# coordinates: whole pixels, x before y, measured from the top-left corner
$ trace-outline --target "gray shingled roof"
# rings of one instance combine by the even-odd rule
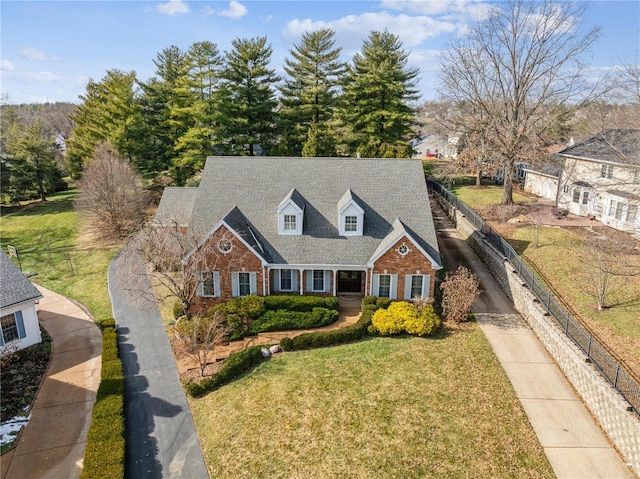
[[[4,308],[30,300],[36,299],[42,297],[41,293],[37,289],[25,275],[19,269],[5,252],[0,250],[0,308]]]
[[[561,156],[571,156],[589,160],[600,161],[608,161],[627,165],[640,167],[640,130],[634,129],[613,129],[594,136],[585,141],[568,148],[559,153]]]
[[[298,158],[266,157],[208,157],[191,217],[190,229],[205,234],[224,218],[251,244],[257,241],[263,250],[257,249],[268,262],[276,264],[365,265],[392,230],[395,219],[401,220],[407,229],[436,262],[441,263],[422,166],[418,159]],[[278,235],[277,208],[294,189],[304,199],[305,215],[302,236]],[[351,190],[355,199],[364,210],[364,225],[363,236],[339,236],[338,231],[338,216],[337,205],[347,190]]]
[[[191,215],[198,192],[198,187],[166,187],[164,191],[155,216],[155,220],[160,223],[173,222],[177,222],[179,226],[189,226]]]

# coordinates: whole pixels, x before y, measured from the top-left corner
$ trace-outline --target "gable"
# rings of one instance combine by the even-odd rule
[[[28,301],[37,299],[42,297],[40,292],[13,262],[10,258],[4,251],[0,250],[0,308],[4,309],[11,306]]]

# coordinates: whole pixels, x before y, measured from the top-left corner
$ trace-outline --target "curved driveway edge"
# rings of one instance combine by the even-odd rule
[[[7,464],[3,454],[2,475],[4,479],[32,479],[61,478],[76,479],[80,477],[92,411],[100,381],[102,344],[101,331],[92,319],[77,305],[65,297],[37,285],[42,295],[37,308],[39,322],[52,338],[52,357],[44,380],[38,392],[30,413],[30,420],[23,430]]]
[[[120,265],[121,255],[116,255],[109,268],[108,281],[114,316],[117,326],[119,350],[124,369],[125,385],[124,403],[126,452],[125,461],[125,476],[132,479],[145,478],[167,478],[209,479],[190,410],[183,388],[180,383],[175,359],[157,305],[150,305],[143,298],[143,292],[128,291],[127,277]]]

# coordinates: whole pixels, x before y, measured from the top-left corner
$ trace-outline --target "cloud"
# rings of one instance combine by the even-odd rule
[[[170,0],[166,3],[156,5],[156,10],[162,14],[169,15],[181,14],[185,14],[190,12],[189,6],[182,1],[184,0]]]
[[[380,12],[378,13],[366,13],[359,15],[349,15],[330,22],[294,19],[287,24],[284,30],[285,37],[295,40],[305,32],[327,27],[332,28],[336,33],[336,43],[342,46],[346,52],[359,49],[363,39],[367,37],[372,30],[381,31],[385,29],[398,36],[405,47],[410,47],[420,45],[427,39],[455,32],[460,28],[456,23],[437,20],[425,15],[410,16],[405,14],[395,15],[388,12]]]
[[[50,72],[45,71],[29,72],[22,72],[3,70],[2,78],[5,79],[17,81],[24,83],[50,83],[62,80],[60,76]]]
[[[10,72],[15,70],[13,63],[8,60],[2,60],[0,63],[0,70]]]
[[[490,10],[492,6],[482,0],[441,0],[435,1],[413,0],[382,0],[381,7],[385,9],[414,13],[431,16],[441,16],[443,20],[473,21],[485,17]]]
[[[246,7],[237,1],[233,0],[229,4],[228,9],[220,12],[219,15],[233,19],[237,19],[242,17],[246,15],[248,11]]]
[[[19,52],[20,57],[29,60],[33,61],[50,60],[55,60],[56,58],[48,55],[43,51],[39,49],[31,47],[22,47]]]

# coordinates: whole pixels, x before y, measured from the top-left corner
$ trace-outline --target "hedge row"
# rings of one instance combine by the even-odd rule
[[[96,402],[92,411],[92,420],[88,436],[81,479],[121,479],[124,475],[125,442],[124,437],[124,418],[123,409],[124,379],[122,363],[118,356],[117,337],[114,319],[108,319],[99,323],[102,330],[102,359],[101,380],[97,393]]]
[[[324,308],[337,311],[339,307],[339,299],[336,297],[307,296],[293,295],[276,295],[264,297],[264,303],[267,310],[285,310],[303,312],[310,312],[316,308]]]
[[[283,338],[280,342],[280,347],[285,351],[305,349],[329,346],[360,340],[368,335],[368,329],[371,324],[372,317],[377,308],[375,304],[365,303],[363,300],[362,312],[361,316],[357,322],[346,327],[329,331],[322,331],[307,333],[291,338]]]
[[[261,317],[252,323],[250,327],[250,332],[256,334],[261,332],[316,328],[328,325],[333,323],[337,320],[339,315],[338,311],[320,307],[315,307],[312,311],[308,312],[294,311],[281,309],[276,311],[270,310],[266,311]]]
[[[224,361],[222,369],[218,372],[210,377],[206,378],[199,382],[187,381],[183,384],[187,393],[193,397],[200,397],[232,381],[259,364],[265,359],[261,352],[262,346],[253,346],[244,350],[233,353]]]

